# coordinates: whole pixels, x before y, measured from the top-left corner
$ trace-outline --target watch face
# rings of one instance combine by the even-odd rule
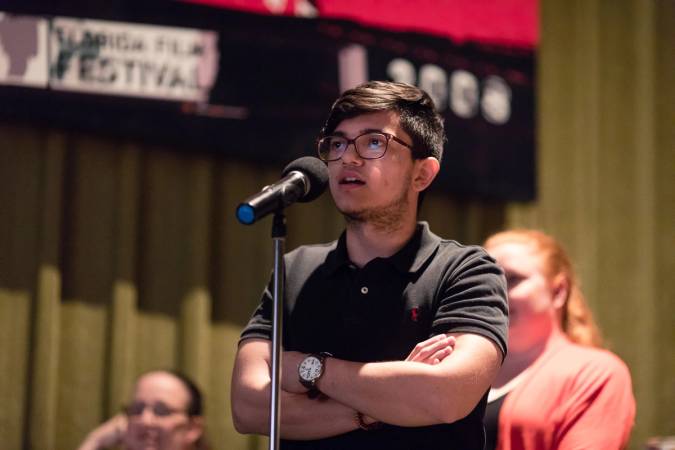
[[[299,367],[299,376],[303,379],[307,381],[311,381],[316,379],[321,375],[322,365],[321,361],[317,357],[313,356],[307,356],[301,363]]]

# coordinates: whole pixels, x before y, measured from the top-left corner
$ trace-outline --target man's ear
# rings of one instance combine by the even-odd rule
[[[428,157],[421,159],[415,160],[415,169],[412,182],[412,185],[415,191],[420,192],[426,189],[434,179],[440,170],[440,163],[435,157]]]
[[[199,416],[194,416],[190,418],[189,430],[188,428],[186,435],[187,441],[191,444],[193,444],[199,440],[202,436],[204,432],[204,421],[203,417]]]

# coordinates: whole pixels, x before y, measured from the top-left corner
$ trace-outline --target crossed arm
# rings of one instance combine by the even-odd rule
[[[329,398],[320,400],[307,398],[305,388],[298,382],[297,367],[305,355],[297,352],[284,352],[282,359],[281,408],[281,437],[288,439],[314,439],[328,437],[348,432],[357,428],[354,414],[358,411],[376,420],[400,426],[420,426],[453,422],[467,416],[487,390],[501,363],[501,352],[491,340],[478,335],[457,333],[449,336],[440,335],[418,344],[405,361],[358,363],[328,357],[324,374],[317,386]],[[242,433],[269,434],[269,417],[271,342],[260,339],[250,339],[242,342],[237,354],[232,383],[232,405],[235,427]]]

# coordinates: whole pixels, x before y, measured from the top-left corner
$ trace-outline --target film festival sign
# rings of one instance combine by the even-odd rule
[[[130,96],[169,100],[202,102],[207,100],[216,78],[219,64],[218,36],[216,32],[183,28],[57,17],[51,20],[32,16],[16,16],[0,12],[0,84],[102,94]]]
[[[49,36],[49,84],[53,89],[115,95],[201,102],[206,101],[216,78],[219,61],[216,32],[94,20],[84,20],[68,18],[54,18]]]

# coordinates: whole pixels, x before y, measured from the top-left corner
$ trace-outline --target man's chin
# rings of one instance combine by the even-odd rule
[[[338,212],[344,216],[348,220],[352,219],[355,220],[361,220],[358,218],[362,217],[366,210],[362,207],[355,207],[347,202],[341,204],[334,200],[334,204]]]
[[[144,442],[141,448],[143,449],[141,450],[160,450],[160,447],[159,442],[154,441],[152,442]]]
[[[340,210],[340,212],[348,223],[361,223],[366,221],[367,216],[365,211],[359,210],[361,211],[349,210]]]
[[[128,448],[130,450],[159,450],[160,448],[159,436],[149,433],[142,436],[139,436],[131,442],[127,442],[124,448]]]

